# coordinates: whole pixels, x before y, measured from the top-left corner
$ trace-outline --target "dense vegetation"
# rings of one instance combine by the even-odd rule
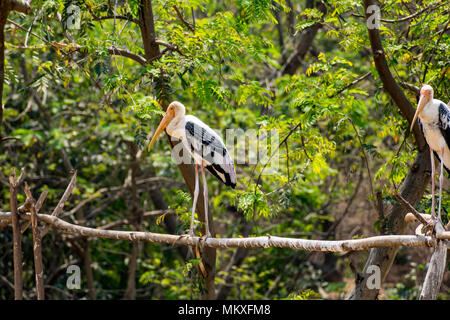
[[[266,234],[311,239],[344,239],[396,232],[387,215],[395,202],[392,193],[400,187],[421,147],[409,130],[409,124],[381,80],[373,59],[362,1],[236,0],[232,1],[182,0],[163,1],[35,0],[28,15],[11,11],[5,26],[5,77],[3,85],[3,115],[0,146],[0,210],[9,212],[9,176],[13,168],[25,168],[26,180],[36,198],[45,188],[50,192],[40,212],[49,214],[57,204],[76,169],[78,182],[60,217],[68,221],[94,228],[127,218],[114,229],[184,234],[189,227],[191,196],[177,165],[172,160],[168,141],[162,137],[149,155],[145,147],[170,100],[184,103],[188,111],[225,135],[225,129],[255,130],[260,136],[277,129],[279,142],[268,140],[269,154],[277,152],[278,167],[266,168],[265,161],[236,163],[238,182],[236,190],[225,187],[208,173],[209,204],[218,238]],[[42,240],[46,294],[49,299],[91,298],[198,299],[205,290],[205,284],[196,267],[198,263],[183,247],[79,237],[52,231]],[[215,284],[219,298],[266,299],[344,298],[354,286],[355,272],[362,271],[368,252],[341,255],[271,248],[217,250]],[[381,1],[381,40],[391,73],[412,105],[416,105],[418,90],[424,82],[433,86],[437,98],[448,103],[450,76],[449,1]],[[430,249],[400,249],[381,295],[386,299],[416,299]],[[0,229],[0,299],[12,299],[13,263],[11,226]],[[31,231],[24,233],[24,285],[27,299],[35,297]],[[150,6],[157,43],[146,43],[141,5]],[[82,281],[80,290],[66,289],[67,265],[81,265]],[[431,198],[428,187],[415,208],[429,214]],[[447,271],[441,290],[443,298],[448,298],[450,279]],[[444,191],[443,220],[447,222],[450,199]],[[77,22],[69,8],[78,7],[82,18]],[[19,203],[25,202],[25,194],[19,191]]]

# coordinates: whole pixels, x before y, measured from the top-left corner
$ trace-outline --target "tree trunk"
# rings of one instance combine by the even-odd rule
[[[360,300],[358,299],[371,300],[376,299],[380,289],[370,289],[366,286],[366,282],[372,273],[367,273],[367,269],[371,266],[378,266],[380,269],[382,283],[383,282],[392,265],[399,247],[391,247],[389,248],[377,248],[371,249],[370,254],[363,271],[356,279],[355,287],[348,299]],[[412,204],[417,203],[422,197],[426,187],[430,180],[430,170],[429,151],[426,149],[418,154],[402,186],[400,193],[406,200]],[[389,233],[400,234],[404,233],[406,226],[404,219],[407,212],[405,208],[397,202],[391,209],[386,217],[388,229]]]
[[[158,46],[156,43],[156,36],[154,26],[154,19],[151,4],[151,0],[142,0],[142,5],[140,13],[140,25],[146,58],[149,63],[160,56],[160,51]],[[202,295],[202,299],[215,299],[215,287],[214,282],[215,274],[216,248],[205,247],[202,253],[202,258],[207,274],[205,279],[206,293]],[[184,164],[182,163],[178,165],[183,177],[192,196],[193,195],[195,185],[194,166],[191,164]],[[203,202],[203,193],[200,189],[197,205],[197,212],[201,221],[205,221],[205,212]],[[212,215],[210,210],[208,210],[209,223],[211,235],[215,238],[215,230]],[[164,95],[160,98],[160,102],[164,109],[166,109],[168,105],[168,95]],[[173,142],[169,139],[172,148],[180,142]],[[164,82],[164,75],[161,73],[159,81]]]

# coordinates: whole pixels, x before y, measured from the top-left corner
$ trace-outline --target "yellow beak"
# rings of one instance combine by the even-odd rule
[[[168,110],[164,116],[154,134],[153,138],[152,138],[148,148],[148,152],[149,151],[159,135],[168,125],[173,119],[174,118],[174,114],[173,110]]]
[[[421,94],[419,101],[418,106],[416,110],[415,114],[410,127],[410,131],[412,131],[416,120],[418,116],[422,111],[426,103],[426,98],[422,95]]]

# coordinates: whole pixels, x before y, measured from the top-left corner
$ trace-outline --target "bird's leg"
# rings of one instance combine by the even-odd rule
[[[202,178],[204,190],[203,192],[204,202],[204,208],[206,228],[206,238],[211,237],[210,229],[209,228],[208,209],[208,195],[207,184],[205,176],[204,167],[203,162],[201,165]]]
[[[194,195],[192,211],[190,227],[189,232],[189,236],[194,236],[193,228],[194,222],[194,218],[197,201],[199,193],[199,184],[198,169],[198,165],[196,162],[195,167],[195,184]]]
[[[439,198],[438,211],[437,220],[440,221],[441,217],[441,211],[442,193],[443,176],[444,164],[444,148],[442,148],[441,151],[440,171],[439,182]]]
[[[435,219],[436,216],[435,211],[435,163],[433,150],[432,150],[430,146],[431,169],[431,174],[432,192],[432,204],[431,213],[432,219]]]

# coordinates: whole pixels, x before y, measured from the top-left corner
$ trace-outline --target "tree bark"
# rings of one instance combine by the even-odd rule
[[[160,55],[159,46],[155,43],[156,38],[152,8],[152,0],[141,0],[141,6],[139,14],[139,24],[144,47],[145,55],[147,61],[152,61]]]

